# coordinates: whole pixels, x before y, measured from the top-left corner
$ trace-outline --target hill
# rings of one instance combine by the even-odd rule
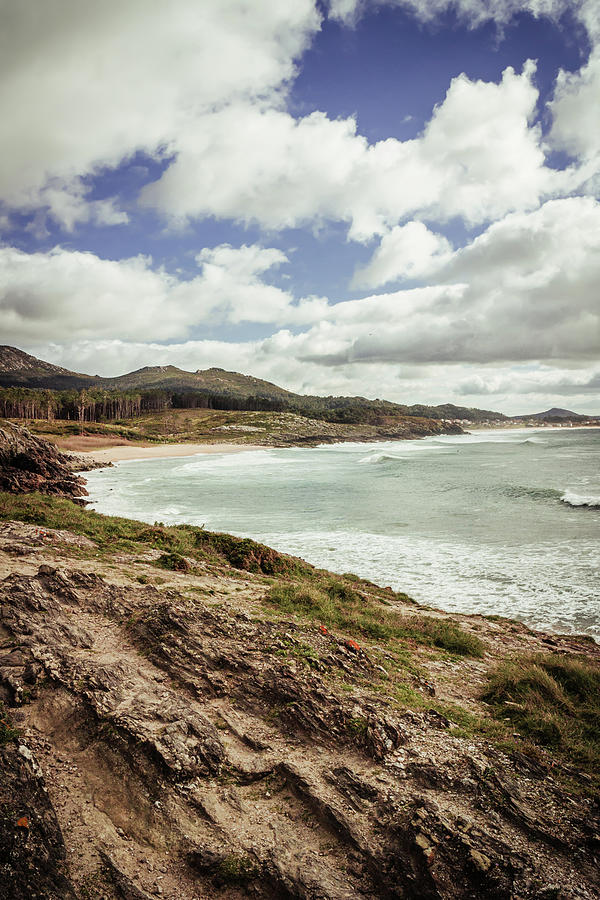
[[[21,386],[32,388],[48,388],[57,390],[70,387],[78,389],[95,383],[95,379],[91,376],[79,374],[39,359],[16,348],[5,345],[0,345],[0,386],[5,387]]]
[[[69,390],[152,394],[145,405],[141,402],[140,409],[178,408],[207,408],[285,411],[333,422],[364,423],[383,423],[387,417],[413,417],[439,420],[458,419],[474,422],[505,420],[505,416],[497,412],[455,406],[451,404],[436,406],[399,404],[384,400],[372,400],[362,397],[301,395],[287,390],[265,380],[215,367],[190,373],[174,366],[148,366],[120,376],[106,378],[73,372],[40,360],[13,347],[1,346],[0,351],[0,387],[61,391]],[[112,404],[103,402],[102,415],[106,417]]]
[[[576,413],[572,411],[561,408],[554,407],[546,411],[534,414],[515,416],[514,419],[521,420],[535,420],[547,422],[574,421],[585,422],[594,417]]]

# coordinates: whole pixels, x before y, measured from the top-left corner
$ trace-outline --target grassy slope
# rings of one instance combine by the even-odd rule
[[[120,419],[113,423],[85,423],[82,429],[79,423],[60,420],[8,420],[25,426],[32,432],[40,436],[61,441],[80,434],[106,436],[119,440],[155,442],[172,442],[258,444],[285,444],[329,440],[371,440],[390,433],[390,429],[398,429],[399,437],[406,428],[406,437],[427,425],[427,420],[397,416],[389,425],[376,426],[332,423],[289,413],[192,409],[178,409],[145,414],[134,418]]]
[[[86,536],[96,543],[98,555],[109,558],[118,552],[140,555],[150,550],[156,551],[155,567],[193,574],[197,567],[208,567],[231,578],[236,571],[255,572],[266,583],[261,605],[264,616],[305,622],[308,635],[313,628],[345,634],[350,652],[366,653],[377,664],[369,677],[368,689],[401,707],[434,709],[449,719],[456,734],[468,737],[478,734],[509,748],[535,755],[541,750],[590,773],[594,785],[600,762],[600,749],[597,736],[600,723],[600,666],[591,654],[573,653],[506,654],[505,660],[471,630],[451,616],[429,614],[408,598],[351,575],[336,576],[252,541],[188,526],[169,527],[104,516],[77,506],[70,501],[45,496],[0,494],[0,519],[21,521],[45,528],[63,529]],[[453,661],[468,680],[470,660],[486,666],[486,685],[477,707],[449,703],[424,695],[414,684],[427,684],[428,666],[439,660]],[[295,642],[277,651],[291,654],[307,665],[319,665],[310,643]],[[353,690],[351,682],[341,689]]]

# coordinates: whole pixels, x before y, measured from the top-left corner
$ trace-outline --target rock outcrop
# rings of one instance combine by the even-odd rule
[[[0,694],[19,733],[0,748],[3,776],[1,784],[0,895],[18,898],[165,898],[181,900],[252,897],[345,900],[362,897],[425,900],[557,898],[587,900],[599,896],[600,880],[596,864],[600,827],[598,806],[582,793],[567,796],[548,765],[525,756],[509,755],[483,740],[455,737],[447,719],[431,708],[401,712],[370,688],[375,663],[355,643],[294,621],[247,613],[262,595],[265,577],[246,573],[217,581],[209,566],[204,576],[171,575],[179,589],[124,580],[136,570],[131,558],[111,558],[121,573],[115,580],[74,566],[39,564],[17,550],[26,526],[4,526],[3,548],[13,571],[0,584]]]
[[[600,647],[581,638],[536,634],[520,624],[420,610],[410,598],[345,575],[348,583],[337,582],[344,608],[393,610],[405,628],[396,644],[385,644],[385,630],[343,633],[344,615],[324,622],[301,613],[332,594],[317,593],[320,582],[331,587],[332,576],[250,541],[182,526],[180,530],[112,520],[46,499],[26,498],[26,519],[43,522],[43,505],[55,514],[58,529],[14,521],[0,521],[0,897],[15,900],[240,900],[244,897],[290,900],[591,900],[600,896],[600,808],[592,777],[561,757],[528,745],[509,723],[501,726],[481,701],[491,666],[509,655],[553,653],[558,658],[584,660],[597,680]],[[16,492],[39,491],[79,499],[86,491],[61,453],[17,427],[0,429],[0,488]],[[459,658],[413,623],[443,624],[472,656]],[[277,606],[268,591],[289,590],[294,578],[303,580],[302,606]],[[502,740],[492,740],[486,726],[502,727]],[[590,723],[595,715],[591,705],[583,710]]]
[[[80,501],[87,493],[83,479],[73,473],[69,457],[59,451],[49,442],[35,437],[26,429],[4,421],[0,430],[0,490],[15,493],[39,492],[44,494],[63,495]]]

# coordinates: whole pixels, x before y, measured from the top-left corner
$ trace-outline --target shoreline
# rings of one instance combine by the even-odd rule
[[[79,460],[88,460],[101,464],[107,465],[125,461],[140,461],[150,459],[188,457],[205,454],[232,453],[262,449],[261,445],[221,443],[203,444],[178,443],[143,446],[121,445],[99,449],[79,451],[63,450],[65,454]]]
[[[117,462],[142,461],[154,458],[187,458],[191,462],[197,455],[199,459],[196,465],[205,466],[200,462],[203,454],[228,456],[238,451],[280,449],[262,445],[238,444],[208,444],[174,443],[157,445],[145,448],[131,447],[105,448],[100,454],[86,453],[88,459],[101,454],[105,466],[108,456]],[[451,448],[456,445],[469,445],[482,441],[522,443],[524,439],[535,435],[535,443],[551,443],[549,438],[544,439],[544,433],[550,430],[557,438],[556,429],[522,427],[518,429],[479,429],[460,435],[446,435],[437,437],[434,443],[442,443]],[[264,542],[275,547],[278,551],[308,558],[312,564],[343,573],[354,569],[349,558],[339,559],[338,566],[331,556],[314,556],[315,548],[309,549],[306,545],[290,546],[282,545],[272,535],[268,538],[257,534],[256,528],[239,531],[240,536]],[[121,515],[137,517],[139,513],[130,511],[124,512],[116,508],[97,506],[101,502],[102,484],[117,492],[123,483],[115,470],[113,478],[106,472],[107,482],[90,477],[91,487],[88,480],[88,489],[95,499],[89,503],[104,514]],[[359,574],[383,586],[390,584],[397,590],[406,589],[422,603],[438,606],[428,592],[420,593],[422,586],[403,589],[403,583],[392,580],[392,574],[376,568],[359,569]],[[181,509],[167,509],[164,516],[156,513],[152,498],[142,520],[149,521],[162,518],[168,524],[179,524],[185,522],[196,525],[205,518],[196,519],[197,510],[187,507],[184,500]],[[596,497],[587,497],[588,491],[578,491],[576,496],[566,498],[564,485],[553,499],[558,502],[558,508],[596,506]],[[357,458],[361,460],[363,453],[381,447],[381,441],[366,441],[357,446],[354,442],[338,442],[321,446],[323,450],[335,448],[336,444],[340,447],[353,451],[353,444],[359,452]],[[395,445],[399,451],[403,447],[414,450],[426,450],[433,438],[423,438],[420,447],[407,447],[414,442],[410,439],[389,443],[390,450]],[[542,627],[529,605],[525,602],[524,610],[516,617],[524,616],[530,627],[538,628]],[[240,471],[246,471],[248,463],[242,455],[238,463],[222,461],[226,467],[225,476],[233,465],[238,478]],[[211,524],[207,524],[207,528],[230,533],[232,526],[231,520],[227,518]],[[484,604],[486,614],[498,614],[498,605],[488,606]],[[131,465],[120,471],[129,471],[134,482],[138,476]],[[280,453],[259,455],[266,460],[271,456],[276,460]],[[159,472],[155,469],[153,477],[162,478],[163,466]],[[500,614],[509,615],[508,606],[500,608]],[[545,624],[543,628],[552,630],[558,626]],[[573,631],[580,631],[582,626],[573,626]],[[129,477],[122,475],[128,483],[133,483]],[[117,496],[107,493],[106,498]],[[174,501],[175,508],[182,505]],[[596,633],[595,640],[599,640],[600,636]],[[168,466],[169,473],[173,466]]]
[[[0,852],[8,846],[12,869],[0,873],[0,895],[20,878],[30,895],[79,897],[88,884],[114,898],[125,884],[130,896],[231,896],[229,873],[261,891],[264,882],[276,892],[304,894],[307,884],[324,885],[327,896],[338,896],[337,884],[350,896],[431,895],[431,864],[438,884],[462,884],[464,896],[487,896],[550,897],[559,883],[565,900],[592,900],[598,884],[594,839],[600,828],[595,814],[600,756],[594,730],[583,728],[599,710],[600,646],[583,636],[536,630],[498,615],[464,614],[417,604],[407,595],[359,577],[320,569],[270,547],[230,534],[102,516],[50,493],[70,477],[63,457],[36,439],[16,431],[17,444],[10,444],[6,476],[20,472],[20,487],[47,487],[46,497],[22,490],[5,494],[0,517],[0,601],[6,633],[0,669],[1,706]],[[188,834],[201,804],[220,827]],[[188,453],[198,446],[174,444],[123,450]],[[118,482],[136,481],[131,466],[114,479]],[[427,574],[437,582],[436,607],[444,595],[434,568]],[[283,852],[276,851],[270,833],[284,836]],[[399,845],[409,861],[409,868],[397,863]]]
[[[190,457],[203,454],[234,453],[267,449],[283,449],[277,445],[265,444],[251,444],[216,442],[192,443],[180,442],[172,443],[138,445],[130,443],[117,443],[112,446],[98,446],[87,449],[64,449],[57,445],[61,452],[76,459],[89,460],[100,465],[108,465],[120,462],[142,461],[149,459]],[[462,436],[466,437],[473,433],[533,432],[563,429],[559,426],[544,426],[485,427],[471,426],[470,430],[465,430]],[[326,444],[317,444],[314,446],[329,446],[337,444],[358,443],[379,443],[391,441],[424,440],[426,436],[409,438],[371,438],[358,441],[354,440],[331,441]],[[564,430],[578,430],[588,429],[599,426],[577,425]],[[291,447],[306,447],[306,443],[284,445]],[[435,435],[440,438],[445,435]]]

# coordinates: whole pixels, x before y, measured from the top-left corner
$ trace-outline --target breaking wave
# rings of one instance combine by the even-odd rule
[[[600,508],[600,496],[594,495],[579,495],[567,489],[561,497],[561,501],[573,507],[577,507]]]
[[[390,461],[401,461],[405,457],[382,453],[380,454],[375,454],[364,457],[357,462],[360,464],[378,464]]]

